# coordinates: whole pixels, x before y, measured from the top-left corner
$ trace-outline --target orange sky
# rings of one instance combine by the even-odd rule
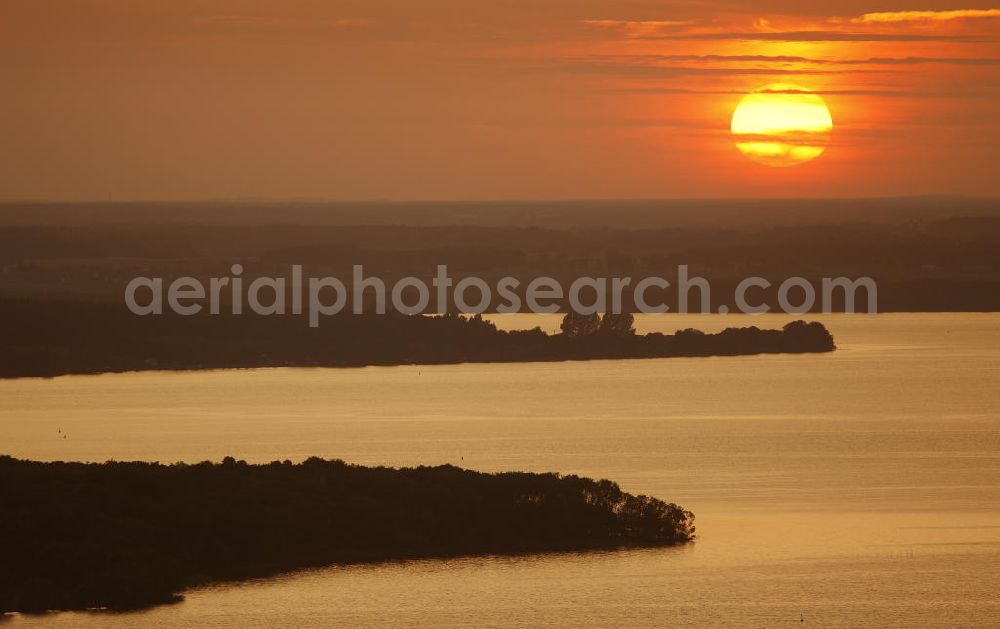
[[[0,142],[0,199],[212,199],[225,198],[452,199],[910,195],[927,193],[1000,195],[1000,3],[822,1],[476,0],[243,0],[5,0],[0,6]],[[762,84],[795,83],[822,94],[832,112],[835,128],[826,152],[813,162],[780,170],[752,162],[738,152],[729,133],[729,116],[742,95]]]

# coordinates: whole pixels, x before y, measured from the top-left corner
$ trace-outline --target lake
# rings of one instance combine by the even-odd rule
[[[41,460],[117,460],[195,461],[233,456],[255,462],[323,456],[361,464],[402,466],[449,463],[479,470],[557,471],[616,480],[627,492],[652,494],[695,511],[699,538],[684,548],[418,561],[323,569],[189,591],[183,603],[131,614],[72,613],[6,619],[9,625],[132,627],[370,626],[794,626],[851,627],[995,626],[1000,623],[1000,314],[900,314],[807,316],[827,324],[840,348],[832,354],[327,369],[272,369],[175,373],[155,372],[0,381],[0,453]],[[780,327],[793,316],[666,315],[638,317],[639,331],[740,326]],[[558,328],[559,317],[508,315],[493,318],[504,328]]]

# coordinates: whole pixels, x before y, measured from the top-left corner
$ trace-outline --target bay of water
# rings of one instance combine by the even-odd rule
[[[183,603],[130,614],[76,613],[6,619],[11,626],[232,627],[277,626],[790,626],[855,627],[997,626],[1000,622],[1000,315],[996,314],[813,315],[832,331],[840,349],[832,354],[541,363],[122,374],[0,381],[0,453],[41,460],[108,460],[195,461],[232,455],[253,462],[321,456],[370,465],[454,464],[478,470],[556,471],[616,480],[625,490],[675,501],[697,513],[698,540],[684,547],[636,551],[420,561],[321,569],[269,579],[195,589]],[[740,326],[781,327],[789,315],[639,317],[639,331]],[[495,318],[503,328],[558,327],[557,317],[512,315]]]

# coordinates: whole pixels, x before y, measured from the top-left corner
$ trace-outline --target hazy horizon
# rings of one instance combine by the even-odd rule
[[[442,198],[384,198],[378,197],[360,198],[314,197],[302,196],[208,197],[174,198],[167,199],[145,198],[112,199],[90,198],[73,199],[45,198],[1,199],[0,206],[33,205],[109,205],[233,204],[313,203],[320,204],[398,204],[402,205],[439,204],[559,203],[662,202],[676,203],[689,202],[699,203],[745,201],[749,202],[772,201],[788,202],[837,201],[893,201],[942,199],[947,200],[1000,201],[1000,192],[980,195],[956,193],[937,193],[929,192],[918,194],[896,194],[845,196],[828,195],[820,196],[692,196],[544,197]]]

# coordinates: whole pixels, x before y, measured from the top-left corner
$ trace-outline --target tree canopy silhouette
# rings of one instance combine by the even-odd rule
[[[570,338],[584,336],[597,332],[600,328],[600,323],[598,315],[594,313],[587,315],[580,314],[574,311],[570,311],[564,317],[561,323],[560,328],[562,334]]]
[[[600,331],[613,334],[635,334],[636,332],[634,325],[634,316],[630,313],[619,313],[621,314],[605,313],[601,320]]]

